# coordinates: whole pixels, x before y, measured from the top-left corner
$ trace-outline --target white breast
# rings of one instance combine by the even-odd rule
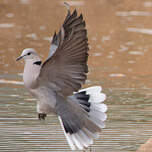
[[[33,61],[29,61],[25,63],[24,71],[23,75],[23,79],[25,87],[29,89],[33,89],[37,87],[37,81],[36,81],[38,76],[39,76],[41,66],[34,64],[33,65]]]

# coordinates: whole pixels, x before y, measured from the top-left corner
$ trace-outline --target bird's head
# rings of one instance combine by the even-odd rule
[[[29,60],[39,58],[38,54],[36,52],[33,48],[27,48],[23,50],[21,56],[20,56],[16,59],[17,61],[23,59],[26,61],[27,60]]]

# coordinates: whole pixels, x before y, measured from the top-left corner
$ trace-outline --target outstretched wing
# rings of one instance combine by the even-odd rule
[[[57,34],[55,33],[57,32],[55,32],[53,37],[50,49],[48,57],[49,59],[52,55],[53,57],[53,55],[57,49],[59,45],[59,39],[57,38],[59,38]]]
[[[86,78],[86,74],[88,71],[87,61],[88,55],[88,45],[87,32],[85,28],[85,22],[83,19],[82,13],[80,16],[77,16],[77,12],[75,9],[71,15],[69,11],[60,31],[56,36],[58,44],[59,43],[57,48],[53,54],[44,62],[41,69],[40,74],[38,78],[38,82],[42,85],[47,85],[47,87],[52,89],[57,92],[59,92],[63,95],[66,96],[71,95],[74,91],[78,91],[81,87],[81,85],[85,82]]]
[[[52,55],[53,57],[53,55],[57,49],[59,45],[60,39],[60,32],[58,33],[57,34],[55,30],[55,33],[54,33],[50,48],[49,54],[48,57],[49,59]],[[67,15],[64,22],[65,23],[70,16],[71,15],[70,12],[70,7],[68,3],[64,2],[64,5],[67,7],[68,11]]]

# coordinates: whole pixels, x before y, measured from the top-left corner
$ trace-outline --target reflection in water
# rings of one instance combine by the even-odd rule
[[[94,145],[91,147],[92,151],[113,152],[122,152],[136,151],[140,145],[152,136],[151,110],[152,104],[151,73],[152,61],[151,63],[152,54],[151,33],[152,24],[151,20],[152,16],[152,3],[146,0],[140,1],[136,0],[132,1],[128,0],[111,0],[107,1],[103,0],[97,0],[93,1],[89,0],[87,2],[78,0],[80,1],[68,1],[72,5],[71,9],[77,8],[79,12],[82,12],[87,23],[88,34],[90,47],[89,66],[89,74],[86,82],[86,86],[95,85],[101,85],[108,98],[106,102],[109,108],[108,115],[107,127],[103,130],[99,139],[95,141]],[[54,31],[58,29],[62,23],[66,13],[66,9],[62,5],[64,1],[18,0],[10,1],[2,0],[0,2],[0,82],[0,142],[0,151],[70,151],[60,127],[59,123],[55,116],[48,117],[46,121],[38,121],[35,106],[35,101],[25,90],[22,86],[22,76],[16,73],[22,72],[23,64],[16,63],[16,59],[25,47],[31,47],[36,49],[43,58],[47,57],[48,52],[50,45],[50,41]]]
[[[146,2],[144,2],[144,6],[147,7],[152,7],[152,2],[148,1]]]
[[[151,12],[139,11],[131,11],[127,12],[116,12],[116,15],[119,16],[123,17],[132,16],[152,16],[152,13]]]
[[[0,100],[1,104],[0,111],[0,133],[1,137],[0,142],[0,150],[18,151],[19,149],[23,149],[27,151],[64,151],[68,151],[69,149],[64,136],[62,130],[56,117],[52,115],[47,117],[47,120],[43,121],[39,121],[37,118],[37,115],[35,107],[35,101],[32,100],[24,89],[14,85],[6,83],[1,89],[0,94]],[[146,89],[120,88],[110,88],[105,91],[108,97],[107,103],[109,108],[108,113],[108,119],[106,128],[102,131],[101,136],[91,147],[92,150],[99,151],[108,152],[106,151],[116,152],[123,151],[127,152],[136,150],[140,144],[150,137],[152,129],[151,128],[151,110],[152,102],[151,104],[152,90],[150,89]]]
[[[32,0],[20,0],[20,3],[23,4],[30,4],[30,1]]]
[[[12,23],[1,23],[0,26],[0,28],[10,28],[16,26]]]
[[[152,29],[146,29],[142,28],[144,29],[132,28],[127,28],[127,31],[131,32],[135,32],[140,33],[152,35]]]
[[[38,38],[36,34],[34,33],[29,33],[31,34],[27,34],[26,37],[29,38],[33,39],[34,40],[38,40]]]
[[[23,82],[19,81],[10,80],[0,79],[0,84],[14,84],[23,85]]]

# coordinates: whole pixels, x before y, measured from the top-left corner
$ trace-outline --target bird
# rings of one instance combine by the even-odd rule
[[[25,88],[37,99],[37,107],[38,119],[43,120],[50,114],[52,113],[56,114],[58,118],[68,143],[71,149],[74,150],[78,149],[82,150],[88,147],[93,143],[94,139],[98,138],[103,127],[105,127],[105,121],[107,118],[106,110],[107,112],[107,105],[103,103],[106,99],[106,95],[102,91],[102,86],[93,86],[86,88],[82,89],[82,86],[85,82],[87,78],[88,68],[87,62],[88,60],[88,50],[89,52],[86,24],[82,14],[78,15],[76,8],[71,14],[70,7],[69,3],[64,3],[67,8],[67,14],[63,23],[59,31],[54,33],[51,44],[48,57],[43,63],[40,57],[36,51],[32,48],[25,48],[17,59],[17,61],[22,60],[25,62],[23,74],[23,79]]]

